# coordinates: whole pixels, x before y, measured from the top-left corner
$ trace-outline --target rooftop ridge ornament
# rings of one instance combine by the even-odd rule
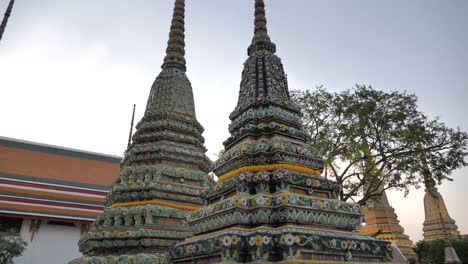
[[[252,44],[248,47],[248,54],[249,56],[253,53],[257,51],[267,51],[272,53],[276,53],[276,46],[271,40],[268,34],[267,26],[267,22],[265,8],[265,4],[263,0],[255,0],[255,8],[254,31],[254,36],[252,40]]]
[[[174,5],[173,16],[172,18],[167,49],[166,50],[166,54],[163,65],[161,67],[164,69],[172,67],[179,68],[186,72],[185,49],[185,20],[184,22],[185,14],[185,0],[176,0]]]
[[[14,3],[14,0],[10,0],[10,1],[7,8],[2,21],[0,25],[0,42],[2,38],[4,32],[9,18],[11,14]]]
[[[130,148],[131,144],[132,137],[133,133],[133,129],[135,113],[136,104],[134,104],[133,109],[133,111],[132,116],[130,129],[128,141],[127,150]]]

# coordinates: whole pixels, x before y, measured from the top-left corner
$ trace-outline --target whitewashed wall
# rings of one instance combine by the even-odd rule
[[[31,242],[30,220],[24,220],[22,226],[20,234],[23,239],[28,242],[28,246],[22,256],[14,259],[14,264],[66,264],[71,260],[80,256],[78,249],[77,243],[80,237],[80,225],[77,223],[75,227],[69,226],[53,225],[49,225],[46,221],[42,221],[38,232],[34,234],[33,240]]]

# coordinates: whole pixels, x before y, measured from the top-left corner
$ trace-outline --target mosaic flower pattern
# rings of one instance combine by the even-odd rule
[[[244,249],[247,245],[255,249],[251,251],[253,260],[268,260],[270,251],[274,248],[281,248],[285,259],[297,257],[301,249],[305,249],[331,253],[338,252],[345,254],[352,251],[351,255],[370,254],[381,256],[382,260],[390,260],[390,256],[388,247],[389,243],[378,240],[374,238],[356,235],[344,234],[329,232],[306,230],[287,228],[287,229],[262,231],[237,231],[234,233],[227,232],[226,234],[218,236],[210,236],[205,239],[194,242],[187,242],[176,245],[172,251],[172,257],[179,258],[218,253],[222,255],[224,260],[235,260],[233,256],[237,257]],[[190,252],[187,252],[187,248],[192,245]]]

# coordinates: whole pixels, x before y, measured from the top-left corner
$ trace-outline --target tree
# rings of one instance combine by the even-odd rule
[[[428,241],[419,241],[413,249],[418,256],[419,263],[424,264],[431,264],[444,263],[445,256],[444,254],[444,250],[446,246],[446,243],[443,239]],[[462,263],[468,263],[468,236],[458,236],[450,238],[450,242],[452,246],[455,250]]]
[[[8,264],[13,263],[12,260],[14,257],[21,256],[27,245],[27,243],[23,240],[19,236],[7,233],[1,233],[0,236],[0,264]]]
[[[358,203],[364,205],[371,198],[379,195],[387,189],[399,189],[408,194],[410,186],[419,187],[424,181],[423,169],[429,169],[434,180],[440,184],[445,179],[452,180],[449,176],[453,170],[467,165],[465,158],[467,154],[468,135],[458,129],[449,128],[437,119],[431,120],[417,109],[417,96],[401,92],[386,92],[376,90],[369,86],[358,85],[353,89],[338,93],[332,93],[320,86],[314,91],[292,91],[292,97],[301,108],[304,115],[304,126],[310,137],[312,145],[325,156],[325,177],[332,177],[341,186],[340,199],[344,201],[359,198]]]

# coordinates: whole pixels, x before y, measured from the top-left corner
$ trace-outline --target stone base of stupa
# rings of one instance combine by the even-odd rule
[[[429,224],[425,221],[424,224],[423,231],[424,241],[431,241],[439,239],[443,239],[448,236],[456,236],[460,234],[458,230],[457,231],[458,227],[455,225],[455,221],[454,221],[450,219],[444,219],[443,223],[440,221],[434,224]]]
[[[141,253],[141,254],[130,255],[106,256],[86,256],[73,260],[68,264],[163,264],[170,263],[167,254],[162,254],[158,253],[152,254],[145,254]]]
[[[179,263],[341,263],[345,262],[366,263],[391,263],[391,245],[370,237],[360,235],[356,233],[344,231],[312,229],[298,226],[288,226],[273,228],[261,226],[253,229],[247,229],[235,227],[216,233],[211,233],[205,236],[201,235],[178,244],[172,249],[172,263]]]

